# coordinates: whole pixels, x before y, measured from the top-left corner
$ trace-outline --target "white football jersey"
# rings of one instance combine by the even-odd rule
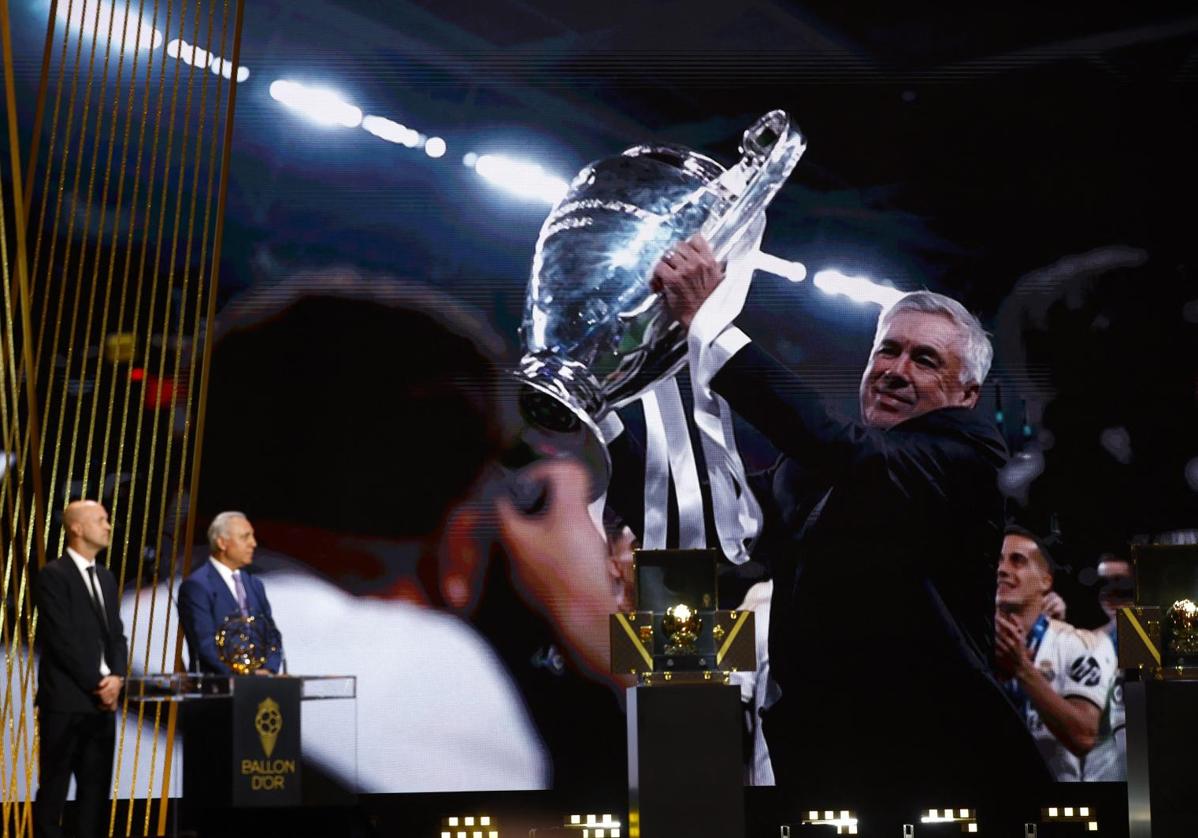
[[[1102,716],[1097,744],[1082,761],[1082,779],[1086,781],[1127,781],[1125,723],[1125,711],[1123,697],[1123,670],[1117,670]],[[1114,644],[1115,638],[1113,633],[1104,633]]]
[[[1116,653],[1108,635],[1076,629],[1065,622],[1051,620],[1034,658],[1034,665],[1049,681],[1057,693],[1065,698],[1080,697],[1103,709],[1111,692],[1117,668]],[[1024,710],[1027,724],[1054,777],[1059,781],[1079,781],[1083,779],[1082,762],[1060,743],[1044,723],[1035,707],[1028,701]]]

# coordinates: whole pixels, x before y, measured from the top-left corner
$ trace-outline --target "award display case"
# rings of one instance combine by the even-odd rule
[[[1190,835],[1198,818],[1198,777],[1193,770],[1192,752],[1198,735],[1198,545],[1138,545],[1131,552],[1135,583],[1135,605],[1121,608],[1116,615],[1120,666],[1124,671],[1123,695],[1126,711],[1127,770],[1130,836],[1137,838]]]
[[[753,612],[718,610],[717,550],[640,550],[635,552],[636,611],[611,615],[610,623],[613,672],[637,675],[638,684],[627,689],[627,712],[630,834],[653,838],[680,835],[740,838],[745,834],[743,776],[743,714],[739,687],[730,684],[732,672],[756,670]]]

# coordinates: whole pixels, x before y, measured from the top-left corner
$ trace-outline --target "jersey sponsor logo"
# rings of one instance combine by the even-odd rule
[[[1101,682],[1101,666],[1093,656],[1081,656],[1074,660],[1069,669],[1069,676],[1075,682],[1090,687],[1096,687]]]
[[[1055,669],[1052,661],[1045,659],[1036,664],[1038,670],[1040,671],[1044,678],[1050,682],[1054,681],[1056,677]]]

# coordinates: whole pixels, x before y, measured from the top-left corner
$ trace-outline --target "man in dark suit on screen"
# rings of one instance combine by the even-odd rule
[[[245,571],[252,563],[256,543],[252,525],[243,513],[227,511],[216,515],[207,531],[211,556],[181,584],[178,596],[178,608],[188,647],[190,671],[229,675],[232,671],[218,655],[215,636],[228,617],[251,616],[265,619],[268,625],[273,626],[271,610],[262,581]],[[281,651],[275,651],[255,674],[277,674],[281,667]]]
[[[697,236],[665,256],[653,278],[672,315],[688,330],[692,357],[701,352],[710,388],[766,436],[783,454],[758,493],[767,521],[756,555],[766,554],[774,579],[769,644],[773,684],[762,719],[777,781],[789,800],[857,808],[871,798],[892,812],[958,793],[957,801],[1011,799],[1010,787],[1032,788],[1048,777],[992,671],[994,577],[1004,509],[996,478],[1006,456],[997,428],[975,408],[994,353],[977,319],[955,300],[928,291],[905,295],[882,313],[859,390],[860,422],[829,414],[817,393],[749,340],[715,304],[703,306],[724,277],[707,243]]]
[[[113,574],[96,560],[97,554],[109,546],[112,529],[106,509],[95,501],[79,500],[68,505],[63,514],[67,554],[47,564],[37,575],[35,592],[38,615],[37,642],[40,651],[37,702],[39,713],[39,787],[34,808],[35,834],[49,838],[65,835],[61,822],[71,774],[76,777],[77,836],[89,838],[107,834],[109,793],[111,789],[115,735],[115,712],[127,670],[128,650],[119,612],[119,590]]]

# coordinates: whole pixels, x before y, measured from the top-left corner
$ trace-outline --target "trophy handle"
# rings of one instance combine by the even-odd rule
[[[742,159],[706,187],[706,192],[716,201],[717,207],[701,231],[718,259],[726,258],[749,228],[754,217],[763,212],[788,178],[806,148],[806,140],[783,110],[775,110],[764,115],[745,131],[741,145]]]

